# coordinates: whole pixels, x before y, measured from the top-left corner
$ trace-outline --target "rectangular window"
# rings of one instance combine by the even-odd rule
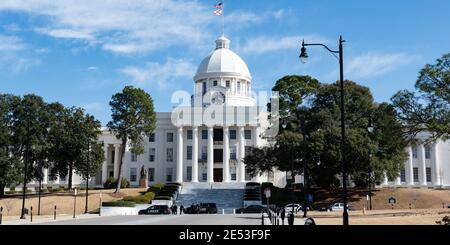
[[[413,159],[417,159],[418,157],[418,152],[416,151],[418,151],[416,146],[414,146],[413,145],[412,150]]]
[[[149,135],[149,142],[155,142],[155,134],[153,133]]]
[[[148,181],[150,182],[154,182],[155,172],[155,168],[149,168],[148,171]]]
[[[154,162],[155,160],[156,149],[154,148],[150,148],[149,151],[149,160],[150,162]]]
[[[217,86],[218,85],[218,81],[216,80],[213,81],[213,86]]]
[[[173,178],[173,168],[167,168],[166,171],[166,180],[167,182],[171,182]]]
[[[206,82],[203,82],[202,85],[202,95],[205,95],[206,94],[207,86]]]
[[[166,158],[167,162],[173,162],[173,148],[167,148],[166,154]]]
[[[208,138],[208,130],[202,130],[202,138],[203,140],[207,140]]]
[[[230,86],[230,81],[228,79],[226,82],[226,87],[229,88]]]
[[[137,154],[131,152],[131,162],[136,162],[137,160]]]
[[[202,173],[202,180],[205,181],[207,180],[207,173]]]
[[[418,182],[419,180],[418,168],[413,168],[413,174],[414,182]]]
[[[238,81],[237,84],[237,94],[240,94],[241,92],[241,82]]]
[[[250,140],[252,137],[251,138],[252,134],[252,131],[250,130],[244,130],[244,135],[246,140]]]
[[[191,130],[187,130],[187,138],[188,140],[192,140],[193,136],[193,131]]]
[[[231,140],[236,140],[237,134],[236,135],[236,130],[231,130],[229,131],[230,137]]]
[[[173,142],[174,134],[172,133],[167,133],[167,142]]]
[[[245,146],[245,156],[250,155],[252,152],[253,147],[251,146]]]
[[[237,152],[236,146],[234,146],[230,148],[230,158],[231,160],[235,160],[237,159],[237,155],[236,150]]]
[[[236,173],[231,173],[231,180],[235,181],[236,179]]]
[[[430,146],[425,146],[425,158],[427,159],[431,159],[431,150]]]
[[[187,181],[192,181],[192,168],[191,166],[187,166],[186,171],[187,171],[186,173]]]
[[[207,146],[202,146],[202,160],[205,160],[206,162],[207,158]]]
[[[432,181],[431,176],[431,168],[427,167],[426,170],[426,180],[427,182],[431,182]]]
[[[186,154],[187,160],[192,160],[192,146],[187,146],[187,153]]]
[[[400,175],[401,182],[406,182],[406,173],[404,167],[402,170],[401,168]]]
[[[137,180],[137,169],[135,168],[130,168],[130,181],[132,182],[136,182]]]

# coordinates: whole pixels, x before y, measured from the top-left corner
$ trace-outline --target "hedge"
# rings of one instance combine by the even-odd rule
[[[127,201],[132,202],[139,204],[148,204],[152,201],[155,196],[155,193],[151,192],[148,192],[143,195],[135,196],[127,196],[123,198],[123,201]]]
[[[110,177],[105,181],[104,186],[104,188],[107,189],[113,189],[117,187],[117,181],[114,177]],[[124,178],[122,178],[120,187],[123,188],[129,188],[130,184],[128,180]]]
[[[128,201],[116,201],[114,202],[102,202],[102,206],[105,207],[135,207],[136,203]]]

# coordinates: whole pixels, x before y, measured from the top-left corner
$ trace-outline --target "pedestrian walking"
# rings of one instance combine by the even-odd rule
[[[184,214],[183,213],[184,206],[182,205],[180,205],[180,215]]]
[[[285,214],[285,210],[286,209],[282,208],[281,213],[281,217],[282,225],[284,225]]]

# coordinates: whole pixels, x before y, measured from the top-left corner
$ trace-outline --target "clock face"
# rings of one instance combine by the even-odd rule
[[[216,92],[212,95],[211,99],[211,103],[215,105],[221,105],[225,103],[225,95],[221,92]]]

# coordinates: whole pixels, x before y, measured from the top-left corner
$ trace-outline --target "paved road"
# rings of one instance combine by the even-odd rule
[[[58,221],[45,223],[40,223],[35,225],[110,225],[261,225],[261,215],[257,214],[245,214],[235,215],[231,214],[227,215],[217,214],[205,214],[203,215],[171,215],[139,216],[114,216],[90,218],[75,220]]]

